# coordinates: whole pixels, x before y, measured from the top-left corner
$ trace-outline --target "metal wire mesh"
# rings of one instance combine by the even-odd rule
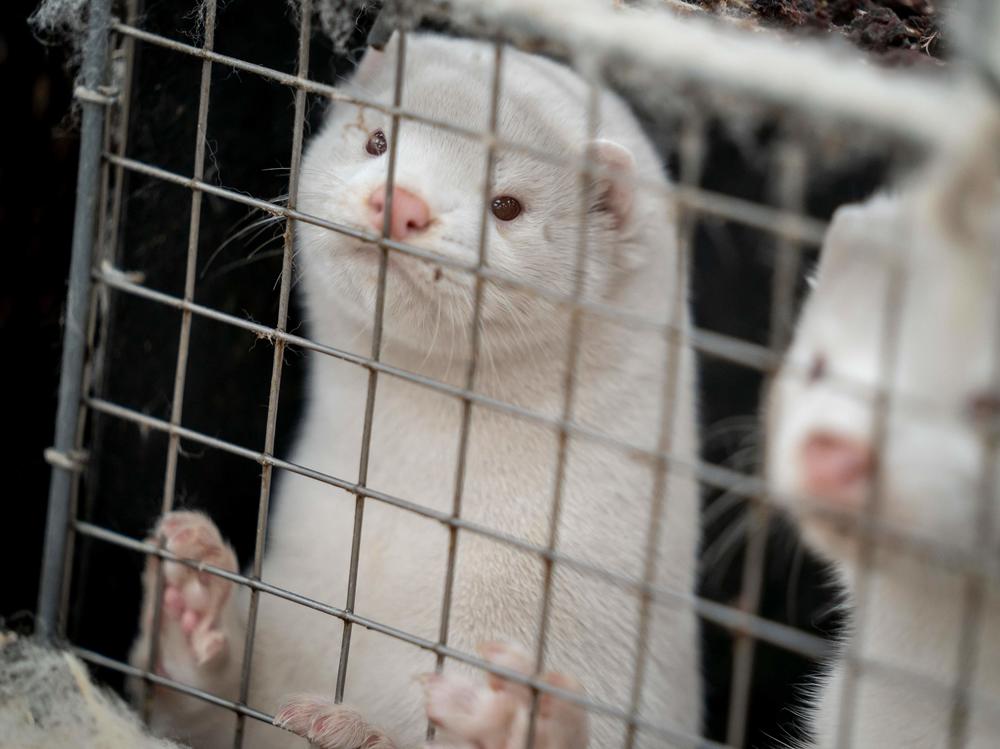
[[[681,129],[679,178],[667,196],[680,210],[679,279],[684,277],[698,217],[712,216],[769,234],[774,248],[770,336],[766,345],[704,329],[686,329],[679,300],[666,321],[585,299],[588,188],[603,172],[588,156],[579,165],[582,205],[574,289],[568,295],[490,267],[486,229],[496,154],[512,150],[549,164],[562,162],[528,144],[509,142],[496,134],[505,38],[517,38],[518,24],[537,22],[539,33],[547,33],[546,19],[527,16],[496,25],[489,124],[482,132],[431,119],[403,107],[406,34],[400,33],[392,106],[355,98],[309,77],[312,2],[302,2],[295,75],[214,51],[217,0],[205,3],[201,45],[193,45],[141,29],[134,5],[125,20],[109,18],[109,0],[91,0],[91,31],[83,75],[83,137],[78,211],[60,405],[39,622],[48,632],[64,634],[74,536],[81,536],[193,567],[250,588],[250,609],[237,699],[225,699],[155,673],[156,639],[143,670],[82,647],[73,648],[84,660],[226,707],[236,715],[235,747],[242,745],[245,717],[270,723],[273,717],[248,704],[258,602],[262,593],[319,611],[344,622],[334,698],[343,700],[355,624],[435,654],[438,670],[450,658],[531,686],[534,696],[548,692],[624,723],[628,748],[640,731],[681,746],[744,746],[756,645],[762,642],[818,660],[830,655],[826,640],[759,615],[774,495],[762,476],[673,454],[671,438],[679,356],[669,353],[688,344],[701,355],[759,372],[768,380],[781,362],[791,326],[803,254],[823,239],[825,223],[806,215],[804,199],[809,160],[802,144],[789,137],[773,152],[773,205],[765,205],[699,187],[705,136],[703,119],[689,116]],[[244,575],[178,558],[163,548],[77,517],[74,496],[86,446],[82,413],[101,414],[168,437],[161,512],[171,511],[177,498],[177,463],[184,442],[242,457],[262,467],[253,559]],[[408,122],[434,126],[485,145],[487,158],[477,258],[470,263],[390,238],[398,129]],[[625,709],[554,687],[538,677],[544,669],[552,575],[562,565],[637,594],[640,606],[633,684]],[[537,557],[545,571],[534,674],[528,678],[449,645],[450,614],[460,535],[469,533]],[[381,234],[311,216],[297,208],[308,95],[379,111],[391,117],[385,214]],[[649,462],[654,478],[647,537],[633,540],[645,549],[644,574],[631,577],[561,552],[557,540],[568,439],[589,441]],[[728,721],[723,744],[639,716],[652,605],[686,608],[730,632],[735,641]],[[487,409],[556,431],[558,448],[546,544],[535,543],[463,517],[466,458],[473,407]],[[557,417],[476,392],[483,291],[488,282],[536,294],[570,311],[563,407]],[[355,613],[365,508],[373,501],[443,525],[449,535],[438,637],[431,640]],[[476,279],[470,334],[472,354],[461,386],[447,383],[382,362],[382,335],[388,261],[394,252],[463,273]],[[286,203],[273,202],[214,184],[206,175],[212,72],[215,65],[263,78],[294,91],[294,127]],[[348,588],[343,605],[320,602],[262,580],[272,478],[276,468],[348,491],[355,499]],[[364,369],[368,375],[358,478],[352,481],[291,462],[274,454],[284,354],[292,346]],[[403,381],[459,401],[461,414],[455,474],[448,513],[368,486],[368,468],[374,410],[382,378]],[[365,356],[308,339],[289,331],[295,225],[308,224],[370,243],[380,254],[371,351]],[[574,416],[574,390],[581,320],[585,314],[662,337],[668,353],[663,369],[661,430],[653,448],[582,422]],[[657,583],[653,569],[669,475],[692,477],[707,489],[729,492],[750,504],[739,599],[731,606]],[[211,320],[266,340],[274,347],[262,449],[241,445],[183,426],[192,320]],[[207,195],[241,204],[285,221],[276,324],[261,324],[195,301],[202,202]],[[92,371],[85,371],[83,357],[102,323],[100,299],[113,294],[128,295],[180,312],[181,323],[169,419],[157,418],[106,398],[91,385]],[[202,63],[194,157],[191,174],[182,174],[127,156],[127,127],[132,59],[136,45],[149,45]],[[191,190],[191,207],[183,294],[175,295],[151,288],[111,263],[122,216],[122,185],[128,173]],[[877,489],[860,519],[815,500],[808,511],[835,516],[861,535],[860,569],[869,569],[876,544],[893,545],[970,576],[958,684],[927,684],[927,689],[955,689],[950,746],[962,746],[974,651],[985,585],[998,579],[998,571],[986,555],[915,537],[879,518]],[[798,102],[799,107],[826,106],[836,115],[875,122],[897,140],[927,140],[927,132],[908,115],[925,111],[936,89],[911,99],[902,113],[867,104],[869,91],[851,97],[835,84],[826,100]],[[855,680],[870,672],[918,682],[927,678],[865,656],[860,645],[864,629],[863,613],[856,624],[858,638],[845,655],[849,666],[838,746],[849,746]],[[581,54],[576,62],[590,84],[587,133],[596,135],[601,65]],[[650,64],[711,84],[724,77],[726,60],[719,57],[715,71],[692,73],[693,60],[671,67],[683,50],[667,61],[651,59]],[[885,383],[874,390],[846,381],[842,383],[876,399],[876,445],[880,444],[893,393]],[[883,383],[890,382],[897,321],[891,313],[886,321]],[[108,39],[124,66],[116,75],[117,91],[106,95]],[[995,491],[988,480],[982,491],[983,533],[988,533]],[[160,573],[152,629],[158,631],[163,580]],[[765,89],[729,79],[726,85],[764,96]],[[886,309],[899,310],[896,284]],[[864,612],[866,591],[862,577],[858,610]],[[636,179],[637,190],[662,189]],[[779,98],[788,99],[795,87],[790,83]],[[94,237],[102,244],[93,262]]]

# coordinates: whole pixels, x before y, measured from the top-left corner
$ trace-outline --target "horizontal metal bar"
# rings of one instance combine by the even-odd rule
[[[675,184],[670,186],[670,197],[685,208],[720,219],[731,221],[768,233],[777,237],[802,243],[803,249],[821,245],[826,233],[827,223],[821,220],[771,207],[760,203],[689,185]]]
[[[233,711],[251,718],[273,725],[273,716],[226,699],[200,689],[181,683],[160,675],[105,656],[93,651],[71,644],[68,649],[78,657],[95,665],[111,669],[132,677],[140,678]]]
[[[483,143],[498,150],[525,154],[541,162],[559,166],[578,166],[554,155],[548,151],[505,139],[488,132],[471,129],[394,106],[350,95],[332,86],[187,44],[116,21],[112,28],[124,35],[190,56],[254,74],[285,85],[340,102],[371,109],[412,122],[428,125]],[[625,177],[616,172],[615,177],[648,191],[653,191],[696,210],[807,244],[821,244],[827,224],[820,220],[763,205],[746,200],[690,186],[680,187],[638,176]],[[593,165],[593,172],[599,177],[611,173],[600,165]]]
[[[451,0],[434,4],[454,23],[502,31],[512,39],[523,39],[537,46],[544,41],[588,61],[605,61],[622,71],[641,70],[640,85],[648,85],[646,76],[653,74],[657,83],[674,78],[731,96],[735,92],[758,104],[768,102],[813,116],[813,122],[835,119],[862,125],[934,147],[951,137],[963,137],[966,118],[956,114],[968,111],[976,96],[952,78],[874,66],[846,45],[840,50],[823,41],[797,39],[793,45],[771,34],[755,34],[666,12],[622,12],[621,4],[600,0],[563,0],[559,2],[526,2],[522,0]]]
[[[548,683],[494,664],[467,653],[374,620],[238,573],[234,573],[197,560],[180,557],[154,544],[138,540],[84,521],[75,521],[75,529],[79,534],[183,565],[312,609],[446,657],[581,706],[590,712],[597,713],[635,725],[640,729],[686,746],[708,749],[725,749],[723,745],[638,718],[632,719],[626,711],[588,698],[578,693],[562,689]],[[221,706],[264,720],[271,718],[267,714],[241,707],[237,704],[191,688],[189,692]],[[134,675],[171,686],[177,683],[121,663]]]

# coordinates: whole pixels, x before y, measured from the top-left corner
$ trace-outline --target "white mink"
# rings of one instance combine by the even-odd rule
[[[583,205],[578,168],[587,140],[588,85],[567,67],[505,47],[498,124],[499,136],[569,163],[562,167],[508,148],[497,150],[492,195],[517,199],[522,213],[508,221],[486,214],[488,266],[563,295],[572,293]],[[606,172],[595,178],[586,212],[586,299],[688,327],[686,278],[679,268],[674,213],[660,159],[623,101],[602,90],[598,138],[590,151]],[[684,461],[696,459],[694,369],[690,348],[667,342],[662,334],[583,314],[572,421],[646,449],[655,449],[666,412],[672,422],[670,450]],[[402,121],[398,136],[392,237],[453,259],[474,264],[478,255],[488,148],[482,141],[413,121]],[[617,575],[641,579],[654,490],[655,463],[593,439],[569,436],[557,551]],[[555,428],[476,404],[472,409],[461,513],[464,519],[539,546],[547,544],[559,439]],[[437,522],[371,499],[364,503],[356,613],[432,641],[438,640],[448,547],[448,530]],[[523,289],[486,281],[475,391],[557,420],[561,416],[570,325],[569,309]],[[451,513],[461,418],[460,400],[384,373],[378,377],[367,486],[441,512]],[[592,698],[628,711],[641,603],[637,592],[556,563],[545,669],[572,675]],[[467,367],[474,281],[469,274],[393,252],[389,258],[381,359],[394,366],[462,387]],[[263,570],[264,581],[339,607],[346,602],[355,500],[352,494],[295,474],[279,473]],[[303,160],[298,209],[326,220],[380,231],[392,119],[379,111],[337,103],[308,147]],[[463,530],[459,537],[448,645],[470,652],[483,640],[519,642],[535,652],[545,568],[538,556]],[[411,749],[423,740],[426,724],[417,674],[434,670],[432,653],[355,625],[343,702],[359,711],[336,718],[342,741]],[[310,339],[366,356],[370,353],[379,253],[373,246],[301,221],[296,228],[298,272]],[[160,669],[186,682],[232,698],[238,682],[246,591],[229,596],[225,584],[168,565],[168,608]],[[273,713],[291,693],[334,694],[342,621],[264,594],[260,600],[249,704]],[[487,43],[418,34],[407,36],[403,108],[474,132],[488,128],[494,47]],[[327,356],[309,353],[307,405],[290,461],[350,481],[357,480],[368,374],[363,368]],[[640,717],[697,736],[701,718],[698,631],[692,610],[657,601],[653,606]],[[654,584],[688,593],[693,590],[698,530],[697,488],[690,476],[670,475],[666,487]],[[159,689],[154,718],[157,729],[207,747],[228,746],[234,718],[227,713]],[[382,53],[369,51],[347,88],[353,93],[391,105],[398,40]],[[235,561],[207,520],[187,517],[188,531],[172,525],[172,543],[234,569]],[[595,714],[589,721],[593,747],[613,747],[624,737],[624,723]],[[248,720],[247,747],[298,745],[291,735]],[[668,409],[661,404],[666,367],[677,367]],[[148,650],[148,621],[132,657],[139,664]],[[664,746],[663,739],[640,732],[638,746]],[[610,174],[635,177],[658,191]]]
[[[881,195],[838,210],[825,239],[818,272],[787,359],[771,393],[767,409],[768,473],[776,494],[799,522],[805,542],[829,562],[844,587],[852,621],[840,651],[854,645],[860,572],[858,528],[812,512],[804,495],[811,495],[824,507],[858,518],[878,476],[879,520],[910,539],[929,541],[953,552],[996,550],[1000,521],[995,490],[987,498],[993,522],[980,515],[983,480],[989,460],[973,414],[998,403],[994,390],[997,353],[996,180],[975,174],[990,164],[985,156],[922,173],[921,182],[894,196]],[[860,749],[895,746],[925,749],[947,746],[953,687],[957,678],[967,577],[904,544],[876,538],[860,634],[860,657],[890,668],[863,670],[854,687],[851,745]],[[982,620],[976,636],[965,748],[984,749],[1000,745],[1000,593],[994,580],[985,582]],[[808,697],[817,745],[825,749],[837,745],[847,665],[837,655]],[[875,454],[876,391],[888,360],[890,399],[884,423],[884,447]],[[895,352],[886,358],[883,339],[892,332]],[[899,296],[889,290],[894,269],[900,272]],[[886,310],[897,297],[896,313]]]

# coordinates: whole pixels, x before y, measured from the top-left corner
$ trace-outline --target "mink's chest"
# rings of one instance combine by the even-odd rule
[[[395,388],[377,400],[372,423],[367,486],[439,512],[452,513],[457,493],[463,519],[490,529],[543,543],[544,520],[552,497],[557,464],[558,434],[554,428],[484,406],[472,405],[463,437],[463,404],[456,398],[423,392],[419,400]]]

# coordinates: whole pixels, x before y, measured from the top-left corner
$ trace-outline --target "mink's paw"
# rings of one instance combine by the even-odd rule
[[[441,732],[440,740],[427,749],[520,749],[525,746],[529,728],[532,698],[530,688],[490,673],[482,684],[459,674],[429,674],[420,677],[424,688],[428,718]],[[586,713],[580,706],[544,692],[539,696],[534,739],[532,749],[586,749],[588,737]],[[525,651],[516,646],[498,642],[490,642],[478,646],[482,657],[493,664],[527,675],[531,674],[531,658]],[[549,672],[542,677],[544,682],[567,691],[582,693],[580,686],[573,680],[560,674]]]
[[[163,583],[160,622],[160,640],[158,670],[168,676],[188,671],[192,665],[197,669],[216,665],[226,658],[233,633],[228,631],[224,614],[230,600],[233,584],[225,579],[179,562],[165,561],[163,565]],[[162,538],[165,550],[179,557],[233,572],[237,572],[237,560],[232,548],[224,541],[214,523],[202,512],[176,511],[163,516],[157,525],[151,543]],[[149,555],[143,576],[144,594],[140,638],[149,641],[153,624],[157,570],[162,561],[157,557]],[[148,653],[148,642],[143,650]]]
[[[274,724],[307,739],[312,744],[323,749],[395,749],[393,742],[382,732],[371,727],[358,712],[323,697],[303,695],[295,697],[284,703],[274,718]]]

